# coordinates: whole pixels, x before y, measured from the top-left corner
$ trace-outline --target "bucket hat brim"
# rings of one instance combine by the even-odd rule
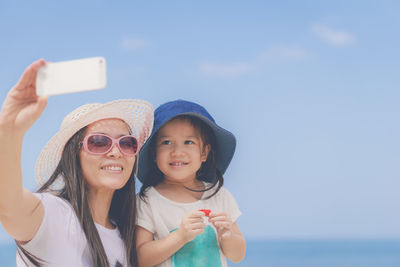
[[[156,136],[158,130],[168,122],[179,116],[183,116],[184,115],[196,117],[208,125],[213,132],[216,140],[215,154],[216,168],[223,174],[224,174],[232,159],[236,148],[236,138],[232,133],[217,125],[209,113],[201,106],[195,103],[183,100],[176,100],[165,104],[156,109],[155,113],[155,117],[153,130],[147,142],[145,143],[140,152],[137,177],[143,184],[146,178],[152,173],[152,167],[154,164],[153,152],[151,150],[151,142]],[[207,170],[202,178],[207,182],[212,182],[215,178],[215,170]]]

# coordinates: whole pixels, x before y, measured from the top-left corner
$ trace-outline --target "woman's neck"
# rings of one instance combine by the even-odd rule
[[[89,206],[94,222],[105,227],[110,229],[114,229],[115,227],[111,222],[109,216],[109,212],[114,192],[108,192],[90,191],[88,196]]]

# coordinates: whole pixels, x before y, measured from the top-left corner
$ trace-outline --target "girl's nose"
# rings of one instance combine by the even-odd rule
[[[177,155],[181,155],[183,152],[183,148],[182,146],[178,144],[174,144],[172,148],[171,154],[175,156]]]

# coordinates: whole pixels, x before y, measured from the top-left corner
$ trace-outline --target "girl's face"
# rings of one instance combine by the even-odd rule
[[[122,188],[130,178],[135,162],[135,156],[128,156],[122,153],[116,144],[114,144],[110,151],[105,154],[100,155],[96,155],[89,153],[82,147],[80,151],[80,161],[82,168],[83,174],[89,186],[90,190],[94,190],[113,191]],[[122,136],[129,135],[129,129],[127,125],[124,121],[117,119],[105,119],[93,123],[88,126],[86,130],[85,136],[92,134],[103,134],[116,139]]]
[[[156,146],[156,163],[161,172],[163,173],[166,181],[177,183],[185,183],[194,181],[196,178],[196,173],[200,168],[202,163],[206,161],[209,150],[209,145],[204,146],[200,133],[187,119],[176,118],[164,125],[157,133]]]

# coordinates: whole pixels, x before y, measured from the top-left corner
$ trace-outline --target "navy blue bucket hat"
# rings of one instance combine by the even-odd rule
[[[195,103],[183,100],[175,100],[161,105],[155,110],[154,117],[154,124],[152,132],[149,138],[140,151],[137,177],[143,184],[147,178],[148,179],[152,172],[152,168],[155,168],[155,163],[150,145],[158,130],[169,121],[175,118],[175,117],[184,115],[196,117],[210,127],[214,134],[216,141],[215,154],[216,168],[223,174],[229,165],[234,155],[236,144],[236,140],[233,134],[217,125],[212,117],[205,108]],[[213,182],[216,175],[216,169],[212,170],[206,170],[202,179],[203,180],[209,182]]]

